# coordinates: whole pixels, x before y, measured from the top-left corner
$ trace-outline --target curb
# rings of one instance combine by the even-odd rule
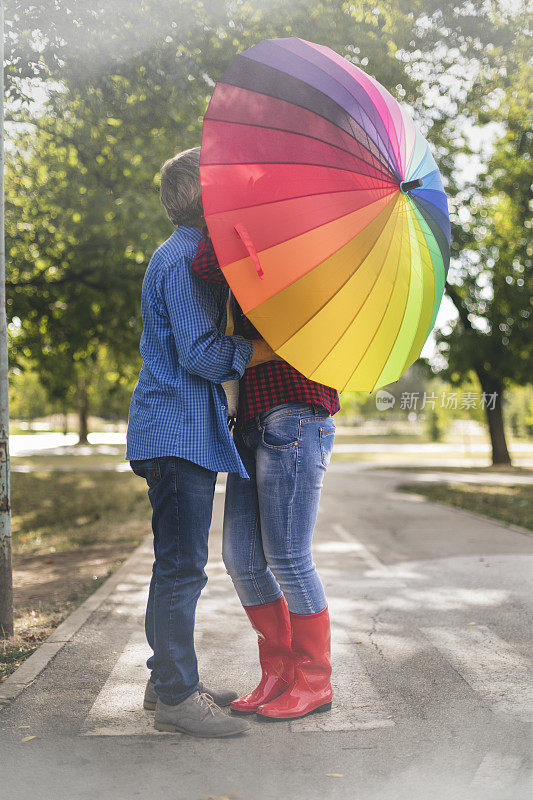
[[[143,541],[108,579],[58,626],[53,632],[28,659],[23,662],[0,686],[0,710],[6,707],[34,681],[52,660],[73,637],[87,621],[92,614],[97,611],[138,562],[142,562],[152,551],[152,537],[150,533]]]
[[[425,500],[447,508],[461,514],[466,514],[482,522],[488,523],[492,523],[509,531],[515,533],[528,537],[533,537],[533,531],[527,529],[494,517],[490,517],[473,511],[456,506],[452,506],[441,501],[431,500],[423,495]]]
[[[476,512],[438,500],[432,499],[426,496],[410,489],[404,490],[398,489],[401,484],[395,485],[395,490],[400,494],[415,496],[425,501],[425,502],[434,504],[453,512],[463,515],[467,515],[481,522],[492,524],[510,531],[516,533],[529,537],[533,537],[533,531],[527,529],[505,521]],[[415,482],[410,484],[402,484],[407,486],[418,487]]]

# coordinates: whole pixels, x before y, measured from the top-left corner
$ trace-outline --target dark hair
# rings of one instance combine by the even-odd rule
[[[193,225],[203,214],[199,169],[200,155],[200,147],[195,147],[177,154],[162,165],[161,172],[160,197],[162,203],[169,218],[174,225]]]

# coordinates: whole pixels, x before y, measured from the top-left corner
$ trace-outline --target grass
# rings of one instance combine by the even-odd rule
[[[448,484],[409,484],[398,486],[399,490],[422,495],[433,501],[440,502],[470,511],[533,531],[533,485],[523,484],[503,485],[481,484],[460,484],[452,482]]]
[[[44,469],[28,473],[12,472],[12,511],[13,549],[15,553],[41,553],[111,543],[138,543],[138,533],[132,533],[130,523],[132,517],[147,520],[149,512],[145,483],[128,472],[100,471],[85,471],[63,472]]]
[[[15,581],[15,635],[8,640],[0,641],[0,681],[17,668],[61,622],[105,580],[149,530],[150,511],[145,482],[128,472],[102,471],[57,471],[38,467],[37,471],[12,473],[12,518],[14,569],[23,577],[19,586]],[[48,456],[60,468],[70,456]]]
[[[340,422],[337,426],[336,437],[336,441],[347,443],[388,444],[386,443],[412,444],[427,443],[428,439],[420,435],[409,433],[371,434],[358,433],[356,429],[351,429],[343,426]]]
[[[124,463],[124,448],[120,446],[105,446],[92,447],[88,446],[85,452],[76,452],[76,445],[65,449],[61,454],[46,452],[29,456],[16,456],[11,458],[11,462],[14,468],[26,467],[59,470],[76,468],[76,470],[93,469],[104,467],[115,467]]]
[[[437,459],[453,460],[459,462],[467,462],[471,459],[486,460],[486,469],[490,463],[490,457],[488,453],[482,453],[472,452],[468,453],[460,452],[447,452],[441,457],[422,453],[418,454],[407,454],[399,452],[375,452],[367,451],[352,453],[337,453],[333,451],[332,461],[339,462],[362,462],[375,465],[376,468],[405,469],[415,468],[421,459],[432,463],[430,468],[427,464],[422,466],[423,469],[441,469]],[[463,470],[470,467],[462,467]]]
[[[396,452],[375,452],[367,451],[352,453],[337,453],[333,452],[332,461],[339,462],[362,462],[374,465],[376,469],[395,469],[410,470],[417,469],[426,470],[430,469],[440,471],[450,469],[470,470],[475,469],[485,470],[492,469],[489,453],[473,450],[469,452],[451,451],[441,454],[426,454],[422,451],[415,454]],[[531,454],[524,453],[514,455],[511,453],[516,469],[527,471],[533,455],[533,451]],[[457,462],[458,467],[440,466],[439,462],[452,460]],[[468,463],[475,459],[480,466],[473,467]],[[493,469],[509,469],[505,467],[497,468]],[[463,462],[465,466],[458,466]]]
[[[506,475],[531,476],[533,472],[531,467],[501,465],[477,466],[440,466],[436,464],[432,466],[422,465],[415,465],[404,464],[402,470],[415,473],[424,473],[431,472],[448,473],[453,476],[454,473],[460,474],[464,474],[465,472],[479,474],[497,474],[502,473]],[[388,467],[382,468],[397,471],[397,466],[392,466]]]

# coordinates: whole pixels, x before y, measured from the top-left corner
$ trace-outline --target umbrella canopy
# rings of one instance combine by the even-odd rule
[[[220,265],[243,311],[274,350],[308,378],[330,386],[371,391],[398,379],[419,354],[437,316],[449,261],[450,226],[446,199],[438,169],[427,143],[405,111],[380,83],[328,48],[296,38],[264,41],[237,56],[216,86],[204,120],[200,168],[205,218]]]

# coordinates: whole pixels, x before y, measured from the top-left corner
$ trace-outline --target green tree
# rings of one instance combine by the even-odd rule
[[[236,53],[266,37],[299,36],[327,44],[374,75],[400,99],[410,103],[439,148],[446,168],[449,108],[435,103],[436,87],[447,85],[446,100],[456,102],[467,80],[457,66],[484,59],[483,46],[504,47],[509,31],[483,0],[470,0],[443,7],[439,0],[387,1],[296,0],[288,6],[283,0],[234,2],[215,0],[154,0],[141,4],[78,0],[36,0],[29,7],[17,0],[8,0],[9,51],[7,67],[11,97],[15,98],[11,116],[15,130],[8,176],[7,246],[13,359],[26,358],[37,366],[51,397],[64,401],[76,388],[81,440],[85,437],[89,398],[102,349],[121,366],[138,364],[139,298],[142,275],[151,251],[170,229],[159,206],[153,177],[162,161],[175,151],[200,142],[202,119],[214,85]],[[30,77],[44,85],[49,99],[36,115],[20,109],[20,99],[32,96]]]
[[[135,136],[122,138],[122,127],[113,117],[102,120],[98,99],[88,97],[82,108],[81,99],[64,93],[54,96],[43,115],[16,139],[7,170],[6,221],[8,312],[11,321],[11,356],[14,364],[28,362],[37,368],[51,399],[65,400],[75,386],[80,423],[80,441],[86,440],[89,390],[102,345],[110,349],[117,364],[127,365],[137,360],[140,327],[139,312],[140,285],[150,251],[170,227],[161,212],[153,180],[154,164],[139,158]]]
[[[51,411],[46,390],[40,381],[38,374],[30,369],[21,370],[17,369],[12,371],[10,376],[9,397],[10,414],[13,419],[24,420],[30,420],[47,414]]]
[[[533,386],[529,384],[525,386],[512,387],[508,394],[508,399],[507,418],[513,435],[520,438],[533,436]]]
[[[493,152],[476,186],[471,189],[471,218],[456,233],[456,245],[462,248],[454,272],[455,282],[448,285],[447,291],[458,311],[458,319],[450,332],[438,336],[439,345],[448,362],[446,372],[453,382],[459,382],[471,368],[475,371],[486,397],[491,398],[485,409],[492,445],[494,464],[510,464],[510,458],[506,441],[502,407],[505,389],[513,383],[520,385],[530,381],[533,338],[531,313],[532,281],[531,213],[533,174],[533,141],[530,99],[533,88],[533,70],[527,58],[525,41],[522,37],[510,54],[472,88],[471,107],[480,124],[496,124],[498,133]]]

